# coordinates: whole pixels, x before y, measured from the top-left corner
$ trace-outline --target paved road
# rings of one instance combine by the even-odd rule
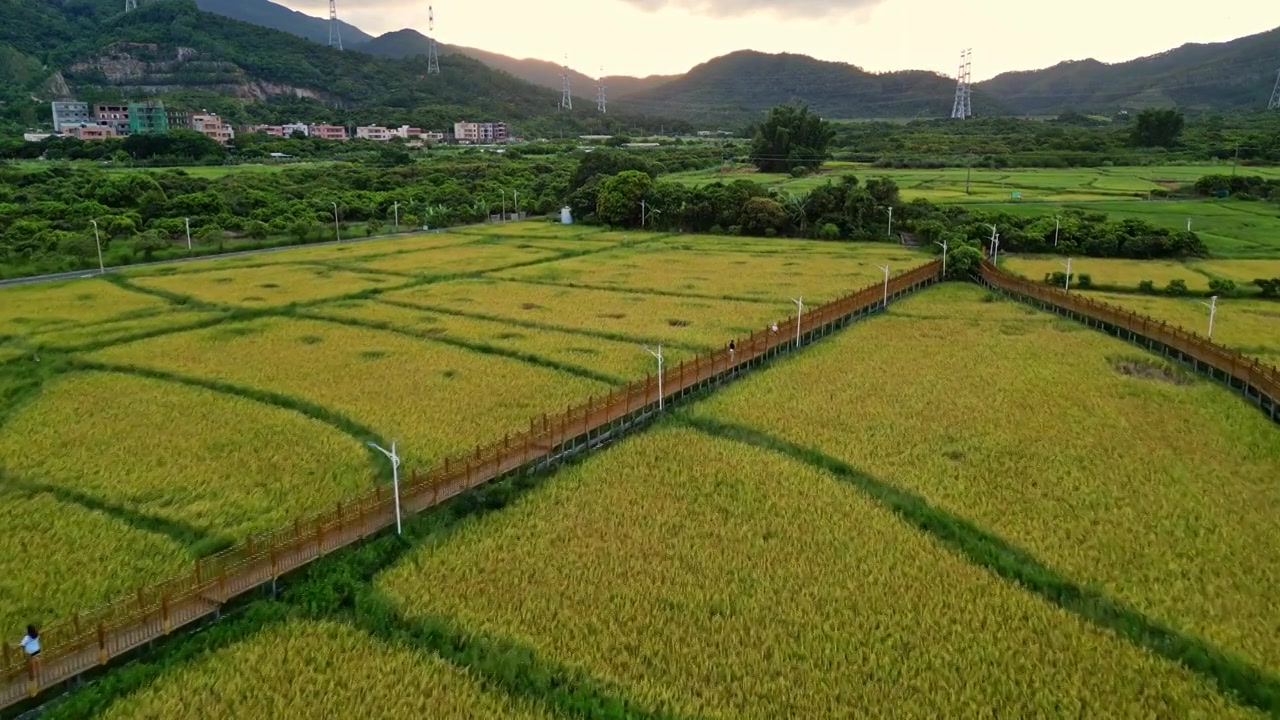
[[[344,244],[355,244],[367,241],[420,234],[424,231],[414,230],[396,234],[386,234],[336,241],[328,241],[298,245],[288,245],[190,257],[177,258],[159,261],[107,267],[106,272],[110,273],[118,270],[169,265],[204,260],[256,255],[309,247],[317,247]],[[96,268],[69,272],[0,280],[0,287],[13,286],[72,279],[93,277],[102,274]],[[428,232],[443,232],[443,228]]]

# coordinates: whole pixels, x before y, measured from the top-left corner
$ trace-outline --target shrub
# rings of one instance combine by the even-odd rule
[[[1263,278],[1255,279],[1253,282],[1261,291],[1262,296],[1270,298],[1276,297],[1280,297],[1280,277],[1267,279]]]
[[[1188,294],[1188,288],[1185,281],[1181,279],[1172,279],[1167,285],[1165,289],[1167,294],[1175,296],[1182,296]]]
[[[1093,282],[1090,274],[1083,274],[1083,273],[1076,276],[1076,285],[1081,289],[1088,289],[1093,287]]]
[[[1209,281],[1209,289],[1212,295],[1232,295],[1237,289],[1235,282],[1229,279],[1220,279],[1216,278]]]
[[[826,223],[818,230],[818,238],[825,240],[838,240],[840,237],[840,232],[839,227],[832,223]]]
[[[1138,285],[1138,291],[1145,293],[1155,293],[1155,286],[1153,280],[1141,280]]]

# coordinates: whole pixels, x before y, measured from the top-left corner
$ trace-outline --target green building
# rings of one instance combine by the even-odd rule
[[[142,103],[130,102],[128,108],[129,126],[130,134],[165,134],[169,132],[169,121],[163,102],[157,101]]]

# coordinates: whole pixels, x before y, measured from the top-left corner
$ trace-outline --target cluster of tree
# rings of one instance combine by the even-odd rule
[[[1194,185],[1194,191],[1199,195],[1207,197],[1223,197],[1230,196],[1238,199],[1251,200],[1257,199],[1280,202],[1280,179],[1265,178],[1257,175],[1208,175],[1200,178]]]
[[[1105,118],[1066,113],[1048,121],[1007,117],[977,117],[961,122],[945,120],[922,120],[905,123],[877,122],[834,123],[836,134],[832,144],[834,159],[873,163],[886,167],[1095,167],[1113,165],[1145,165],[1184,162],[1228,161],[1244,164],[1270,164],[1280,162],[1280,114],[1272,112],[1234,113],[1206,113],[1188,118],[1173,110],[1153,110],[1131,115],[1123,113]]]
[[[624,169],[610,175],[584,173],[580,169],[571,185],[570,207],[585,222],[660,230],[755,236],[787,236],[826,239],[882,239],[890,235],[889,208],[894,208],[893,227],[910,235],[915,243],[934,248],[934,243],[985,245],[996,225],[1002,251],[1069,254],[1094,257],[1173,258],[1206,255],[1206,247],[1194,232],[1172,230],[1135,219],[1110,220],[1105,214],[1066,209],[1059,214],[1035,217],[984,211],[961,205],[936,205],[922,198],[903,205],[897,185],[890,178],[871,178],[864,182],[849,174],[804,193],[782,193],[748,180],[691,187],[656,179],[642,169]]]
[[[287,167],[274,172],[232,171],[221,177],[199,177],[183,171],[110,170],[81,164],[51,164],[39,170],[24,166],[0,168],[0,276],[71,270],[97,264],[93,222],[111,263],[127,263],[185,250],[188,222],[197,253],[217,252],[242,242],[310,242],[334,238],[333,202],[338,206],[338,222],[345,236],[389,231],[398,211],[400,228],[435,227],[481,221],[505,207],[512,212],[514,192],[519,194],[519,210],[537,215],[555,212],[569,193],[570,179],[580,166],[600,162],[594,153],[508,155],[474,152],[443,155],[420,163],[341,163]],[[719,160],[710,149],[685,146],[638,152],[613,151],[655,175],[668,170],[696,169]]]

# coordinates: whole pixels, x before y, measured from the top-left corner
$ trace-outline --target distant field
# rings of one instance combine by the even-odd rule
[[[130,171],[145,170],[153,172],[163,172],[171,170],[180,170],[192,176],[212,178],[247,172],[277,172],[291,168],[323,166],[331,163],[327,161],[319,162],[304,161],[288,163],[247,163],[230,165],[210,166],[201,165],[195,166],[152,167],[136,166],[125,163],[104,163],[31,160],[12,161],[13,166],[32,171],[59,166],[91,166],[113,171]]]

